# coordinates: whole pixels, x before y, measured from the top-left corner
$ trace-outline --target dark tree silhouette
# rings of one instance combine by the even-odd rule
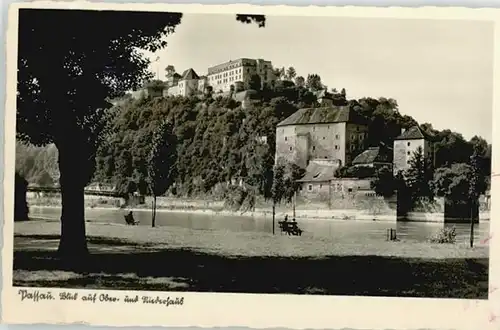
[[[137,54],[137,48],[155,51],[166,46],[165,36],[172,33],[181,20],[182,13],[170,13],[67,10],[20,9],[19,16],[17,125],[19,138],[36,145],[55,144],[59,153],[60,182],[62,198],[61,235],[59,250],[62,257],[83,255],[87,254],[84,214],[84,188],[92,178],[95,167],[95,154],[101,138],[101,132],[106,122],[106,111],[110,106],[106,99],[118,97],[126,90],[136,88],[144,81],[151,78],[152,74],[147,71],[149,61]]]
[[[378,195],[385,197],[389,197],[393,196],[397,188],[394,176],[392,169],[388,166],[383,166],[375,172],[375,176],[374,180],[370,183],[371,187],[376,193]]]
[[[88,253],[86,239],[84,215],[84,188],[92,177],[95,169],[95,154],[102,137],[101,132],[107,121],[107,109],[111,106],[106,100],[122,96],[125,90],[135,89],[154,76],[147,69],[151,62],[136,50],[144,49],[154,52],[166,46],[165,37],[174,32],[182,17],[182,13],[112,11],[19,9],[19,19],[17,122],[18,138],[39,146],[53,143],[57,146],[62,200],[61,237],[58,251],[61,257],[83,256]],[[238,21],[255,21],[262,27],[265,23],[265,17],[261,15],[237,15]]]
[[[264,15],[241,14],[240,14],[237,14],[236,17],[237,21],[248,24],[253,23],[257,23],[259,27],[265,27],[266,19]]]
[[[26,195],[28,183],[25,179],[16,172],[15,175],[15,192],[14,217],[14,221],[21,221],[28,220],[29,209],[27,204]]]
[[[261,90],[262,86],[262,82],[260,76],[256,74],[255,74],[251,76],[249,81],[247,83],[246,89],[257,90]]]

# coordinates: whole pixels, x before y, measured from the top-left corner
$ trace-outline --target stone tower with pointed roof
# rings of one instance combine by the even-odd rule
[[[406,171],[409,167],[410,160],[415,152],[420,148],[422,149],[424,157],[431,159],[433,158],[433,150],[432,137],[417,126],[414,126],[408,129],[403,129],[400,135],[395,138],[393,150],[394,153],[393,158],[393,169],[395,174],[401,171]]]

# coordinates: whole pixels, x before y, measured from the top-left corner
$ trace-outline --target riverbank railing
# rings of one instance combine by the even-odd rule
[[[98,190],[90,188],[86,188],[85,190],[84,188],[84,194],[87,195],[103,196],[112,197],[121,197],[121,195],[114,191],[104,190]],[[27,190],[28,192],[43,193],[60,193],[61,191],[59,187],[48,187],[32,186],[28,186]]]

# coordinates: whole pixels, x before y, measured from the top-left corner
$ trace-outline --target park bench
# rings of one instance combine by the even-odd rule
[[[280,221],[278,223],[281,230],[281,233],[285,233],[288,235],[301,236],[303,230],[298,227],[297,222],[293,221]]]
[[[132,212],[128,213],[130,214],[124,215],[125,221],[127,225],[138,225],[139,223],[139,221],[134,219]]]

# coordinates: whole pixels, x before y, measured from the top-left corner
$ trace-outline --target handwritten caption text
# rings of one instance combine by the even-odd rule
[[[59,301],[82,301],[92,303],[107,303],[142,304],[151,305],[178,306],[184,304],[184,297],[167,297],[163,298],[159,296],[135,295],[131,296],[127,295],[123,297],[115,296],[108,293],[91,293],[83,295],[77,292],[66,291],[62,292],[54,293],[50,291],[37,290],[19,289],[18,295],[22,301],[28,301],[38,303],[38,302],[58,300]]]

